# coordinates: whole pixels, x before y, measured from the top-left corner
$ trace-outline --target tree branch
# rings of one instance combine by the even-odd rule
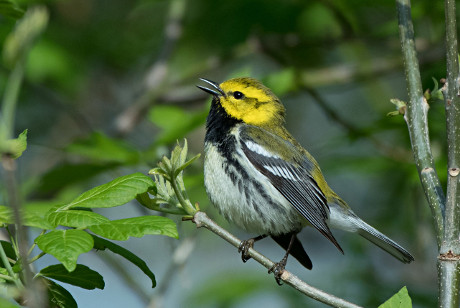
[[[416,52],[413,26],[411,16],[410,0],[396,0],[400,38],[403,54],[406,78],[408,85],[409,100],[404,117],[407,123],[415,162],[425,195],[429,204],[434,220],[438,248],[440,247],[443,230],[443,217],[445,198],[434,164],[429,140],[427,115],[429,106],[423,94],[418,61]]]
[[[284,270],[280,278],[287,284],[304,294],[316,300],[331,306],[338,307],[345,307],[356,308],[360,306],[354,304],[315,288],[309,285],[290,272]],[[210,219],[204,212],[198,211],[193,217],[193,222],[199,227],[204,227],[216,234],[237,248],[241,245],[241,240],[237,238]],[[273,267],[274,263],[269,259],[250,247],[248,254],[255,260],[266,268],[269,269]]]
[[[448,160],[448,177],[444,240],[441,252],[445,253],[451,250],[456,254],[460,254],[460,243],[459,238],[460,230],[460,209],[458,206],[460,202],[459,174],[460,172],[460,116],[459,77],[459,70],[457,42],[456,11],[455,0],[445,0],[446,22],[446,38],[447,60],[447,81],[444,86],[443,91],[445,103],[447,128]]]
[[[447,190],[447,197],[444,220],[444,235],[440,251],[440,255],[438,264],[440,297],[439,302],[439,307],[459,307],[460,261],[460,241],[459,237],[460,233],[460,192],[459,183],[460,179],[459,175],[460,171],[460,117],[459,78],[458,48],[457,37],[456,12],[455,0],[445,0],[446,36],[446,55],[447,69],[446,82],[443,88],[443,94],[445,103],[446,117],[446,124],[448,151],[448,167]]]

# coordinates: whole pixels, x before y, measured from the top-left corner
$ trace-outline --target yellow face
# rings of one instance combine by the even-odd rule
[[[250,78],[236,78],[223,82],[220,86],[226,96],[218,96],[222,106],[229,115],[246,123],[252,125],[259,125],[272,124],[277,125],[282,124],[284,120],[284,108],[280,101],[270,90],[257,80]]]

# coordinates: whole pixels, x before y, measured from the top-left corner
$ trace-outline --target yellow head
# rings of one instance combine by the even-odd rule
[[[212,85],[217,91],[202,87],[198,87],[203,90],[214,95],[218,99],[220,104],[226,112],[230,116],[251,125],[260,126],[284,125],[285,108],[277,97],[272,93],[270,89],[266,87],[259,81],[255,79],[246,77],[244,78],[236,78],[228,80],[218,85],[208,80],[202,79]]]

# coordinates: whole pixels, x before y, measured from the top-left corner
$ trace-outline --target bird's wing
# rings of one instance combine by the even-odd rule
[[[291,204],[309,223],[319,231],[327,238],[342,252],[343,251],[331,232],[326,222],[330,211],[328,206],[326,197],[311,174],[310,162],[302,155],[295,155],[305,160],[298,162],[294,161],[290,162],[282,158],[281,152],[275,152],[280,148],[284,148],[288,147],[291,153],[300,152],[290,142],[266,131],[264,135],[264,140],[256,140],[258,135],[241,133],[241,144],[244,153],[252,165],[261,173],[268,178],[271,183]],[[272,144],[273,151],[268,150],[264,145],[268,143]]]

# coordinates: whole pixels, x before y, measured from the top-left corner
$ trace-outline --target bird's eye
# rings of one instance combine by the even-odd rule
[[[236,91],[233,93],[233,97],[236,99],[241,99],[245,96],[244,95],[242,92]]]

